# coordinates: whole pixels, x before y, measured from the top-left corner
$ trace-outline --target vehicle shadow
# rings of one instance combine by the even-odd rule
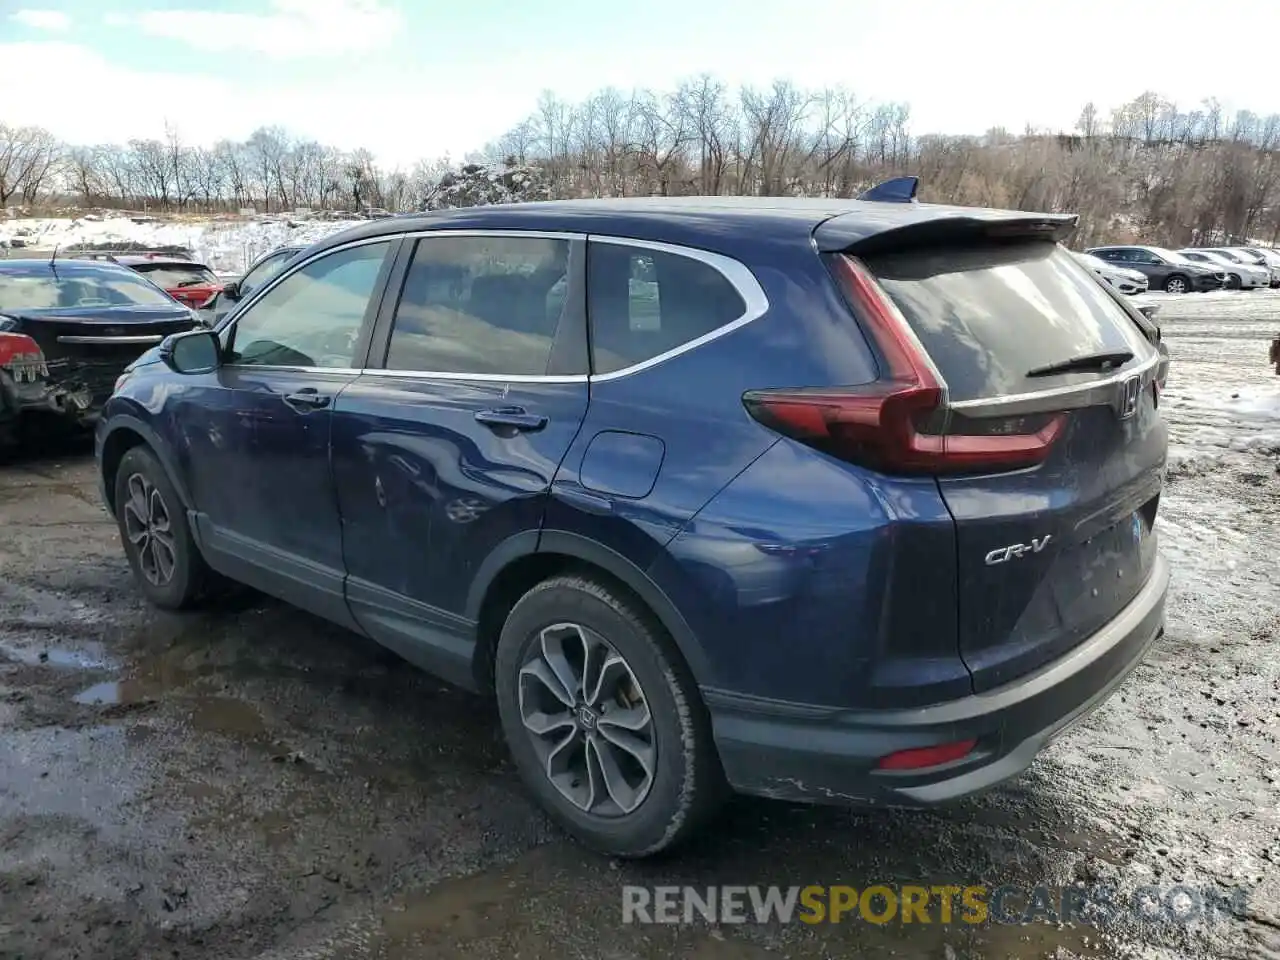
[[[29,422],[21,420],[9,437],[0,438],[0,467],[32,467],[45,463],[93,457],[94,449],[94,438],[91,431],[71,428],[61,423],[41,419]]]

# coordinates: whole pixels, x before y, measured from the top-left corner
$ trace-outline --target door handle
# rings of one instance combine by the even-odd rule
[[[476,421],[492,428],[504,428],[528,432],[539,431],[547,425],[548,420],[546,416],[528,413],[523,407],[503,407],[477,411],[474,416]]]
[[[283,397],[284,402],[297,411],[303,412],[325,408],[331,403],[330,395],[319,394],[315,388],[302,388],[297,391]]]

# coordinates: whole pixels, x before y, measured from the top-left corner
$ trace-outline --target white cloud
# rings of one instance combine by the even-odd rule
[[[148,35],[189,43],[205,50],[234,50],[261,54],[280,59],[330,56],[336,54],[365,53],[390,43],[404,22],[401,14],[378,0],[271,0],[271,12],[259,14],[194,10],[154,10],[132,15],[110,14],[107,22],[115,24],[127,23]]]
[[[308,138],[343,149],[368,148],[384,165],[409,167],[418,159],[435,159],[448,152],[456,159],[512,126],[530,105],[511,99],[508,82],[472,91],[464,98],[444,87],[387,92],[376,77],[367,81],[341,73],[324,82],[256,84],[228,72],[216,76],[144,71],[110,60],[88,47],[58,41],[0,44],[0,61],[12,75],[39,78],[40,98],[15,98],[4,103],[4,120],[10,124],[43,126],[68,143],[82,145],[126,142],[131,139],[163,139],[167,120],[190,145],[209,145],[222,138],[244,140],[256,127],[282,125],[295,137]],[[103,109],[102,103],[85,97],[86,89],[147,90],[146,109]],[[432,123],[386,123],[385,116],[426,116]]]
[[[69,29],[71,22],[70,17],[64,12],[52,10],[21,9],[11,15],[11,19],[23,25],[34,29],[60,32]]]

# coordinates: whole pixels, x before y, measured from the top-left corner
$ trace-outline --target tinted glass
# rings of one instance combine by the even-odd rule
[[[323,257],[294,272],[247,309],[236,322],[232,334],[232,363],[259,365],[345,368],[355,366],[354,349],[370,299],[378,284],[379,272],[391,243],[381,242],[341,250]]]
[[[240,281],[239,288],[241,299],[253,290],[261,286],[278,274],[287,263],[291,256],[289,253],[281,253],[265,259],[248,272]]]
[[[1106,292],[1065,250],[1047,242],[987,248],[934,249],[870,258],[866,261],[906,318],[941,371],[954,401],[1017,394],[1099,377],[1096,373],[1027,378],[1030,370],[1083,355],[1115,351],[1132,351],[1136,362],[1148,356],[1142,338],[1131,320]]]
[[[45,266],[32,269],[0,270],[0,310],[42,310],[129,306],[133,305],[171,307],[178,306],[165,292],[126,268],[104,269],[86,269],[82,267],[66,267],[56,274]]]
[[[162,265],[140,265],[133,268],[154,283],[166,289],[213,284],[218,282],[216,276],[208,268],[198,264],[166,264]]]
[[[409,267],[396,312],[386,363],[388,369],[428,372],[536,376],[546,374],[554,340],[566,302],[569,240],[533,237],[439,237],[419,240]]]
[[[588,266],[589,311],[591,327],[592,365],[594,373],[606,373],[640,363],[701,337],[737,319],[745,314],[746,303],[731,282],[717,269],[692,257],[625,245],[594,241],[590,247]]]

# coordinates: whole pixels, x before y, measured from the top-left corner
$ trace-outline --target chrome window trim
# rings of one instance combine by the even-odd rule
[[[383,378],[420,379],[504,383],[587,383],[589,379],[587,374],[571,375],[524,375],[478,374],[451,372],[436,372],[413,370],[403,370],[380,368],[364,368],[361,373]]]
[[[137,345],[158,344],[164,339],[164,335],[154,334],[152,335],[121,335],[117,336],[97,335],[62,335],[57,337],[57,342],[67,344],[133,344]]]
[[[229,330],[264,296],[278,284],[320,258],[355,247],[373,243],[450,237],[501,237],[593,242],[646,249],[696,260],[713,268],[728,280],[742,298],[746,308],[741,316],[711,331],[643,361],[605,374],[587,375],[513,375],[389,369],[381,367],[351,368],[321,367],[294,367],[230,364],[225,366],[244,369],[315,373],[352,373],[401,379],[564,384],[611,381],[635,374],[686,353],[742,327],[765,314],[770,305],[764,290],[751,270],[736,259],[699,248],[648,240],[582,232],[505,229],[438,229],[412,231],[359,239],[321,251],[289,265],[239,307],[230,321],[218,330],[219,334]]]
[[[952,411],[979,416],[1008,416],[1082,408],[1098,405],[1111,405],[1115,400],[1116,387],[1135,376],[1140,376],[1145,387],[1153,378],[1161,356],[1153,347],[1151,355],[1137,366],[1122,370],[1094,381],[1014,395],[953,402],[948,407]]]
[[[501,229],[479,229],[475,228],[455,229],[418,230],[395,235],[404,239],[426,239],[440,237],[455,238],[459,237],[474,238],[495,237],[506,238],[549,239],[571,241],[588,239],[588,234],[581,231],[560,231]]]

